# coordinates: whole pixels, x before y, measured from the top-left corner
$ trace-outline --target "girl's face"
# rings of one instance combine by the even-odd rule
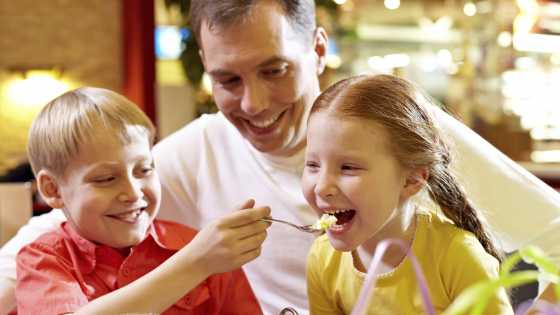
[[[323,112],[318,112],[313,114],[309,122],[307,138],[307,147],[302,184],[303,191],[307,201],[319,215],[326,213],[336,214],[337,223],[328,229],[327,233],[333,247],[341,251],[351,251],[363,244],[383,236],[383,231],[376,233],[399,207],[410,195],[406,187],[407,172],[398,162],[390,151],[388,144],[391,140],[383,127],[367,119],[342,117]]]

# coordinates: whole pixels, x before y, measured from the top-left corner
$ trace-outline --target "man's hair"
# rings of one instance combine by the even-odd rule
[[[88,87],[83,87],[66,93],[54,99],[43,108],[35,119],[30,129],[27,150],[29,160],[35,174],[44,169],[48,170],[59,176],[63,175],[64,171],[70,160],[79,154],[80,145],[91,139],[97,130],[103,129],[113,131],[122,143],[130,143],[131,139],[127,127],[132,126],[145,133],[152,146],[155,138],[155,128],[150,120],[139,107],[124,97],[107,89]]]
[[[201,48],[200,35],[202,23],[206,22],[209,29],[222,29],[244,21],[250,15],[252,10],[261,0],[193,0],[190,5],[189,22],[191,28]],[[267,0],[274,2],[282,7],[288,20],[295,31],[299,33],[307,40],[311,40],[316,27],[315,20],[315,4],[313,0]]]

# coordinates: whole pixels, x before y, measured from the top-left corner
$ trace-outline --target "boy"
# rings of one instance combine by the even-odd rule
[[[234,212],[209,225],[198,233],[184,226],[171,222],[154,220],[160,203],[160,182],[155,172],[151,153],[154,137],[154,128],[150,121],[135,105],[116,93],[100,88],[80,88],[56,98],[43,109],[33,123],[29,136],[28,155],[37,179],[39,192],[51,207],[63,209],[67,222],[62,223],[58,230],[43,235],[20,251],[17,257],[17,274],[16,297],[19,314],[49,314],[72,313],[113,314],[122,313],[207,314],[262,314],[244,274],[240,269],[228,272],[258,257],[269,224],[258,220],[270,215],[270,208],[263,207]],[[250,199],[241,208],[254,207],[254,202]]]

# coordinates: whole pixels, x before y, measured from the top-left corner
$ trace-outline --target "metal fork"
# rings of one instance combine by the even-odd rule
[[[275,222],[282,223],[288,225],[297,229],[304,232],[316,234],[322,234],[324,231],[320,229],[316,229],[311,226],[313,225],[297,225],[283,220],[275,219],[271,217],[267,217],[259,220],[272,223]]]

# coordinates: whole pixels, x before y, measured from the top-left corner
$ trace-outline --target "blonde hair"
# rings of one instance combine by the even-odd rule
[[[112,91],[106,89],[90,87],[83,87],[68,92],[54,99],[43,108],[35,119],[30,129],[27,152],[30,163],[35,174],[44,169],[52,172],[56,175],[62,175],[70,160],[78,155],[80,145],[92,138],[96,130],[102,128],[115,131],[116,135],[124,144],[131,141],[130,135],[127,131],[127,126],[133,126],[146,133],[152,146],[155,138],[155,128],[150,120],[139,107],[124,97]]]

